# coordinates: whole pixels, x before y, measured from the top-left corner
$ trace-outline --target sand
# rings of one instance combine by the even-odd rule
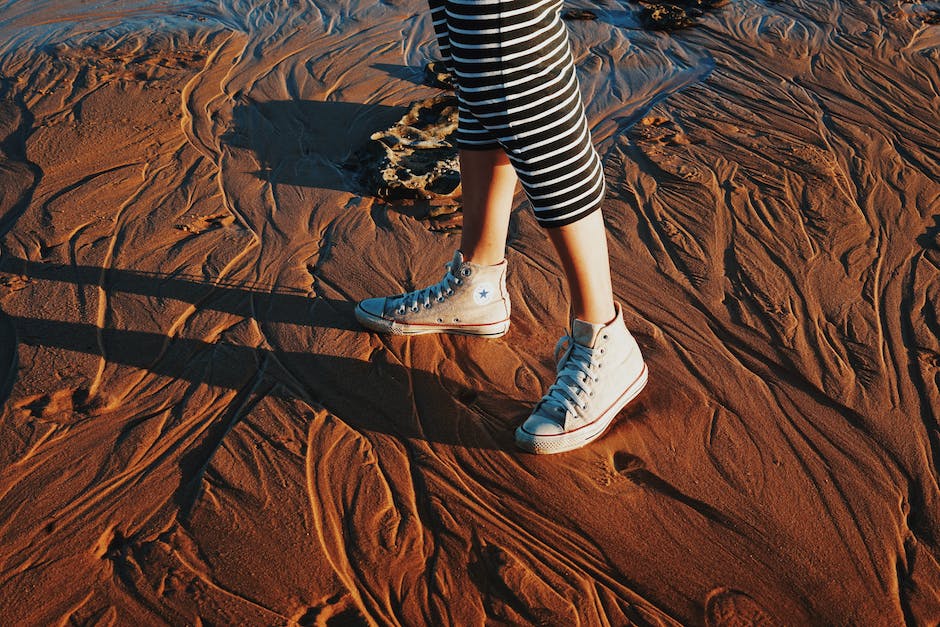
[[[343,162],[412,104],[443,93],[422,83],[424,64],[438,56],[423,0],[298,2],[147,0],[101,3],[19,0],[0,10],[0,624],[603,625],[747,624],[936,625],[940,620],[940,149],[940,31],[932,3],[734,0],[681,32],[650,32],[639,26],[640,5],[627,2],[572,3],[598,19],[568,22],[593,133],[605,163],[615,292],[650,364],[650,385],[596,444],[564,455],[540,457],[515,452],[511,433],[554,377],[550,349],[567,324],[560,267],[520,194],[513,215],[508,253],[514,325],[503,339],[378,337],[359,328],[351,315],[355,300],[437,281],[459,239],[400,204],[364,193]]]

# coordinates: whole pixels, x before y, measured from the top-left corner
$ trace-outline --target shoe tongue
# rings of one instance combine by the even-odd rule
[[[604,324],[593,324],[575,318],[572,325],[572,336],[576,343],[593,349],[598,335],[605,326]]]
[[[464,258],[462,253],[460,250],[456,250],[449,269],[450,274],[454,276],[458,276],[458,273],[464,262]]]

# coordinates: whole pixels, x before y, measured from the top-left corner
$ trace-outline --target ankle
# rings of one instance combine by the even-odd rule
[[[479,251],[468,253],[461,251],[464,255],[464,261],[480,266],[497,266],[503,264],[505,260],[505,255],[501,253],[487,253]]]
[[[607,326],[615,321],[619,315],[615,307],[612,302],[609,307],[597,307],[587,308],[583,307],[573,308],[572,315],[572,320],[579,320],[594,325]]]

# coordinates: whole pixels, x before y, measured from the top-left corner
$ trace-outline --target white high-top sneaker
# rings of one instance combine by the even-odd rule
[[[624,324],[621,307],[616,303],[616,319],[606,325],[595,325],[577,319],[572,323],[572,333],[561,338],[556,346],[557,379],[537,405],[532,414],[515,432],[516,442],[521,449],[535,453],[557,453],[578,448],[599,437],[625,405],[639,394],[647,382],[648,371],[637,343]]]
[[[498,337],[507,333],[510,322],[510,301],[506,286],[506,260],[494,266],[485,266],[465,261],[461,252],[456,251],[452,261],[446,265],[448,271],[438,283],[422,289],[390,297],[369,298],[360,302],[355,309],[356,319],[364,326],[375,331],[399,335],[414,335],[432,333],[446,333]]]

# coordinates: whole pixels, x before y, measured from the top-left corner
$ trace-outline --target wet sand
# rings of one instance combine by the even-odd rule
[[[351,315],[355,300],[437,281],[459,238],[397,203],[365,194],[345,163],[370,137],[440,90],[422,84],[424,64],[438,55],[423,1],[383,2],[110,2],[7,2],[0,16],[0,624],[169,624],[936,625],[940,620],[940,182],[940,28],[930,17],[937,4],[734,0],[686,30],[662,34],[641,28],[638,3],[589,3],[598,19],[568,22],[594,137],[606,167],[615,292],[650,364],[650,385],[594,446],[541,458],[513,451],[512,431],[553,378],[550,349],[567,324],[560,267],[520,193],[513,213],[509,250],[513,327],[502,339],[378,337],[359,328]]]

